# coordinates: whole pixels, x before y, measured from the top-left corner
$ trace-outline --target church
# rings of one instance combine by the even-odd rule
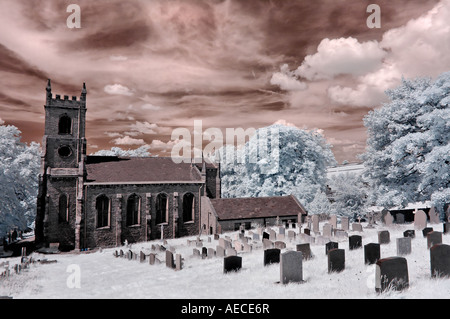
[[[80,97],[53,95],[49,79],[46,88],[45,119],[45,128],[42,143],[41,165],[35,227],[35,240],[38,245],[45,246],[58,242],[60,250],[82,250],[87,248],[120,246],[126,241],[130,243],[157,239],[217,233],[222,231],[221,221],[226,222],[227,218],[219,214],[219,202],[213,200],[221,198],[220,165],[208,163],[176,163],[169,157],[134,157],[94,156],[86,154],[86,85],[83,84]],[[226,204],[235,210],[234,225],[249,223],[259,217],[254,213],[264,211],[264,221],[284,216],[293,222],[307,214],[303,206],[289,196],[268,200],[273,203],[275,199],[282,209],[269,208],[267,199],[251,200],[252,209],[245,208],[238,199],[227,199]],[[202,202],[205,208],[202,217]]]

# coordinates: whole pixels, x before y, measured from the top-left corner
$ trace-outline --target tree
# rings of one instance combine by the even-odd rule
[[[40,166],[40,144],[33,142],[30,145],[20,142],[21,134],[17,127],[9,125],[0,125],[0,195],[1,199],[0,212],[0,236],[4,236],[8,230],[16,227],[23,230],[34,222],[36,210],[36,203],[38,188],[38,177]]]
[[[443,214],[444,203],[450,203],[450,180],[449,176],[450,168],[450,106],[450,71],[440,75],[434,82],[430,79],[422,78],[411,80],[403,79],[400,86],[386,92],[391,101],[380,108],[370,112],[364,119],[364,123],[368,131],[368,136],[366,152],[361,156],[365,163],[364,177],[370,185],[369,201],[377,205],[386,207],[395,206],[403,206],[413,202],[431,200],[433,205]]]
[[[321,205],[317,202],[319,198],[326,200],[326,174],[327,166],[336,163],[330,147],[325,141],[324,137],[316,131],[306,131],[293,127],[278,124],[258,129],[255,133],[243,147],[237,149],[232,146],[228,145],[219,151],[219,156],[221,165],[222,187],[222,196],[227,197],[249,197],[278,196],[294,194],[310,213],[323,213],[322,209],[326,209],[327,201]],[[234,156],[229,156],[231,152]]]

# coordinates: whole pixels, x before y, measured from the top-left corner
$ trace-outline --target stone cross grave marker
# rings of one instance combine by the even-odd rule
[[[409,280],[407,262],[406,258],[402,257],[391,257],[378,260],[376,264],[375,283],[375,291],[381,293],[389,289],[399,291],[409,287]]]
[[[281,254],[280,265],[280,282],[283,284],[287,284],[292,282],[296,283],[300,283],[303,281],[302,252],[293,251],[289,251]]]
[[[345,251],[346,250],[342,249],[335,248],[328,251],[328,273],[335,272],[340,272],[344,270],[345,268]]]

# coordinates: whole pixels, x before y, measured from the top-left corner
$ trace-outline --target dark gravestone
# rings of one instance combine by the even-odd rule
[[[335,272],[340,272],[344,270],[345,268],[345,250],[336,248],[328,251],[328,273]]]
[[[415,238],[415,230],[407,230],[403,232],[403,236],[406,237]]]
[[[379,244],[388,244],[390,241],[390,235],[389,231],[385,230],[383,231],[379,231],[378,234],[378,238]]]
[[[380,258],[380,244],[376,243],[370,243],[365,245],[364,246],[364,252],[365,264],[373,264],[377,262]]]
[[[223,272],[226,273],[233,271],[239,271],[242,267],[242,257],[238,256],[229,256],[224,258],[224,265]]]
[[[207,252],[207,248],[206,247],[202,247],[202,259],[203,259],[207,258],[208,254]]]
[[[175,268],[175,264],[173,254],[171,251],[167,250],[166,251],[166,266],[169,268]]]
[[[309,235],[310,235],[310,229],[306,228],[304,230],[304,234]]]
[[[352,250],[357,249],[362,247],[362,236],[358,235],[353,235],[349,237],[349,249]]]
[[[141,263],[145,261],[145,255],[141,250],[140,252],[140,261]]]
[[[311,258],[312,258],[311,249],[310,250],[310,245],[309,243],[306,243],[302,244],[297,244],[296,247],[296,251],[301,252],[302,252],[303,260],[307,260]]]
[[[267,239],[271,238],[270,237],[269,233],[265,232],[263,232],[262,235],[262,240]]]
[[[444,222],[443,225],[443,234],[445,234],[450,233],[450,222]]]
[[[399,291],[409,287],[409,280],[407,262],[406,258],[400,257],[391,257],[378,260],[376,264],[375,287],[376,292],[383,292],[386,290],[394,290]]]
[[[274,263],[279,263],[280,261],[280,251],[282,250],[275,248],[271,249],[268,249],[264,250],[264,266]]]
[[[428,249],[432,247],[433,245],[442,243],[442,233],[437,231],[433,231],[427,234],[427,247]]]
[[[443,233],[445,234],[450,233],[450,222],[447,222],[443,223]]]
[[[431,276],[434,277],[450,277],[450,245],[442,244],[437,244],[432,246],[430,250],[430,254]]]
[[[427,234],[433,231],[433,228],[431,227],[427,227],[422,230],[423,236],[425,239],[427,236]]]
[[[331,241],[325,244],[325,250],[326,256],[331,249],[336,249],[338,248],[338,244],[337,242],[333,242]]]
[[[395,215],[395,219],[397,224],[401,224],[405,223],[405,215],[402,213],[398,213]]]

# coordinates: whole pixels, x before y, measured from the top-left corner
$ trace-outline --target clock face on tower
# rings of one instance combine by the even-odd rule
[[[72,150],[70,146],[65,145],[58,147],[58,153],[60,157],[65,158],[69,157],[72,153]]]

